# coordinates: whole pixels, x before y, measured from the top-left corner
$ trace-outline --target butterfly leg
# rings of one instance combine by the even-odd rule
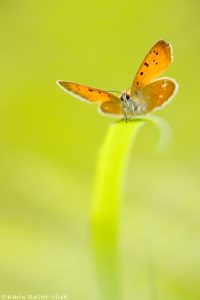
[[[126,124],[128,122],[127,113],[128,109],[127,108],[126,101],[122,100],[121,102],[121,106],[124,113],[124,117],[126,121]]]
[[[126,123],[128,123],[128,119],[126,109],[125,107],[121,107],[123,108],[124,116],[124,117],[126,121]]]

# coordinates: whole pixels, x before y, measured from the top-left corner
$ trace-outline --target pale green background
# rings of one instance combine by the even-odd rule
[[[161,155],[155,155],[154,145],[158,137],[157,129],[150,125],[142,130],[133,149],[124,193],[121,220],[121,252],[124,299],[150,299],[150,290],[154,282],[158,300],[180,299],[200,300],[200,170],[200,139],[199,52],[200,5],[198,0],[140,1],[125,0],[121,1],[61,1],[20,1],[9,0],[0,2],[0,69],[1,87],[0,112],[0,294],[66,293],[70,300],[90,300],[99,299],[89,240],[88,215],[97,154],[108,127],[113,120],[97,114],[95,106],[85,104],[64,93],[55,85],[56,79],[64,79],[108,90],[122,90],[128,88],[141,61],[153,43],[162,38],[170,42],[174,50],[174,62],[165,74],[173,77],[179,82],[179,91],[175,99],[164,110],[157,113],[171,124],[173,135],[171,146]],[[150,259],[153,266],[153,273],[149,269]]]

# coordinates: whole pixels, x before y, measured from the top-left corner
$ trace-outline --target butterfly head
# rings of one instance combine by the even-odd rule
[[[124,92],[123,92],[120,97],[121,101],[126,102],[131,100],[130,95],[128,93]]]

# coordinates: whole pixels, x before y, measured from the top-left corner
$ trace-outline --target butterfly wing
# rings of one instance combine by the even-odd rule
[[[154,79],[161,75],[166,69],[171,62],[173,57],[172,54],[172,49],[170,45],[170,44],[163,40],[159,40],[151,49],[145,57],[134,79],[130,92],[131,97],[132,97],[138,93],[138,91],[142,89],[145,85],[149,83]]]
[[[174,80],[170,78],[161,78],[159,79],[154,81],[143,87],[138,95],[139,101],[145,104],[147,113],[152,111],[153,110],[161,108],[164,105],[168,103],[170,99],[174,96],[178,88],[178,85],[175,80]]]
[[[57,83],[64,91],[82,100],[93,103],[100,103],[108,101],[119,100],[119,98],[112,94],[102,90],[86,86],[74,83],[61,80],[60,79]]]
[[[117,100],[113,101],[103,102],[99,107],[99,109],[100,113],[101,113],[117,117],[121,117],[124,116],[124,112],[122,106],[122,101],[118,98]]]

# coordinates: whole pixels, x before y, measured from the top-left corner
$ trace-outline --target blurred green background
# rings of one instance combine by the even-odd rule
[[[175,60],[165,74],[176,79],[179,84],[179,91],[176,97],[165,109],[156,113],[169,122],[173,133],[172,143],[163,155],[157,156],[153,148],[158,137],[157,129],[148,124],[140,133],[132,153],[124,192],[120,226],[122,273],[125,299],[150,299],[151,287],[155,287],[157,299],[182,299],[195,300],[200,299],[200,184],[200,138],[199,61],[200,43],[199,37],[200,19],[200,5],[198,0],[140,1],[127,0],[121,1],[71,1],[19,1],[8,0],[0,2],[1,57],[0,145],[0,294],[66,293],[70,300],[80,299],[85,300],[98,299],[98,289],[89,241],[88,215],[97,154],[108,127],[113,120],[99,115],[95,106],[85,104],[64,93],[55,83],[59,78],[109,90],[123,90],[129,87],[135,73],[147,51],[160,37],[172,43]],[[153,267],[153,271],[149,269],[149,260]]]

